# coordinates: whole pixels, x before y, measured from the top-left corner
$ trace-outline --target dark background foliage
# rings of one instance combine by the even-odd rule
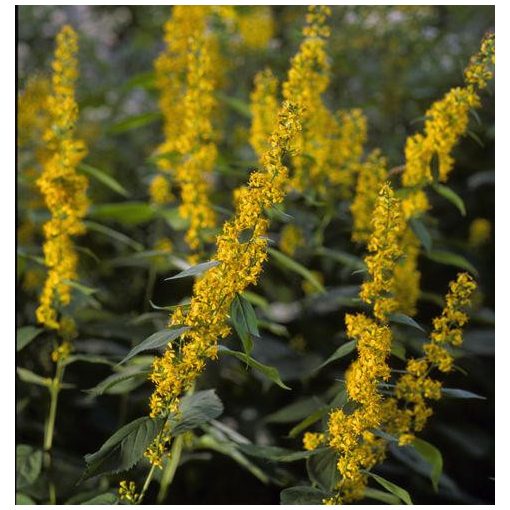
[[[462,71],[485,33],[494,27],[494,7],[474,6],[375,7],[335,6],[330,22],[332,30],[329,46],[332,74],[326,101],[333,109],[360,107],[368,117],[369,135],[366,151],[379,146],[394,166],[402,165],[405,138],[423,126],[423,115],[432,102],[462,82]],[[164,6],[25,6],[18,8],[18,86],[22,89],[29,75],[49,73],[55,35],[63,23],[71,23],[80,35],[79,130],[90,147],[86,162],[107,172],[125,186],[134,201],[148,201],[147,187],[155,168],[148,159],[162,139],[160,120],[123,132],[118,123],[135,115],[157,111],[157,92],[152,85],[152,62],[162,49],[162,26],[171,10]],[[476,217],[486,218],[494,225],[494,85],[490,84],[477,119],[469,124],[474,136],[464,138],[454,152],[456,166],[449,184],[465,201],[468,216],[462,217],[450,203],[437,196],[431,197],[439,242],[464,254],[479,270],[480,298],[459,363],[468,375],[458,372],[448,377],[446,386],[466,389],[485,396],[487,400],[441,400],[423,436],[442,450],[448,481],[436,495],[431,491],[430,482],[390,456],[379,472],[409,490],[415,503],[494,503],[494,239],[475,251],[467,243],[469,223]],[[266,315],[288,328],[289,338],[264,333],[254,352],[254,357],[277,367],[292,391],[286,392],[250,372],[231,358],[210,363],[199,387],[215,387],[226,408],[221,420],[257,443],[300,448],[300,440],[287,437],[292,424],[269,423],[265,417],[300,397],[318,395],[329,389],[351,360],[347,358],[313,376],[309,372],[344,342],[343,314],[351,310],[337,295],[355,296],[362,277],[350,269],[303,251],[297,254],[302,265],[323,272],[328,293],[328,299],[304,296],[299,276],[268,264],[257,291],[272,304]],[[191,281],[163,282],[173,268],[128,258],[133,249],[91,231],[77,242],[91,250],[99,260],[83,255],[80,282],[100,290],[93,296],[100,308],[78,294],[74,300],[79,328],[78,350],[119,355],[166,323],[166,312],[151,309],[148,297],[158,305],[174,304],[190,294]],[[55,442],[63,502],[78,490],[72,486],[83,470],[82,455],[92,452],[122,424],[146,413],[150,384],[146,382],[127,395],[107,395],[96,399],[84,392],[110,374],[109,366],[75,363],[65,377],[76,388],[63,391],[59,404]],[[278,503],[280,488],[277,484],[263,484],[229,458],[213,452],[185,456],[169,495],[167,503]],[[240,51],[230,55],[230,68],[223,95],[247,102],[255,73],[267,65],[282,79],[299,44],[305,9],[301,7],[274,6],[275,35],[267,51]],[[230,208],[231,190],[246,180],[254,156],[246,140],[250,122],[226,101],[223,106],[224,133],[220,149],[225,165],[217,171],[215,202]],[[17,382],[17,442],[40,445],[47,408],[46,389]],[[18,364],[46,376],[51,376],[52,335],[44,334],[18,355]],[[457,270],[421,258],[422,290],[442,296]],[[156,222],[109,220],[105,222],[150,249],[157,235]],[[363,252],[349,242],[349,222],[342,210],[325,232],[326,245],[363,256]],[[31,262],[21,261],[16,316],[19,326],[35,323],[36,294],[21,287],[22,275]],[[304,462],[281,466],[258,461],[278,481],[306,481]],[[89,219],[102,221],[95,207],[123,199],[96,181],[91,181],[89,193],[93,205]],[[292,201],[286,209],[304,225],[313,226],[313,212]],[[419,321],[427,325],[440,309],[430,300],[419,301]],[[44,484],[33,489],[33,497],[44,499]],[[22,190],[18,198],[22,209],[25,197]]]

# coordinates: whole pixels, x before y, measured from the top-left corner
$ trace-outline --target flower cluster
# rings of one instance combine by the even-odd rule
[[[268,226],[268,220],[264,218],[264,211],[282,201],[285,195],[289,172],[283,163],[284,156],[292,151],[292,143],[300,128],[301,108],[288,102],[283,102],[276,127],[270,139],[270,147],[262,159],[263,170],[252,172],[247,187],[238,189],[235,194],[236,212],[233,219],[224,224],[222,232],[217,239],[217,250],[214,258],[219,264],[210,269],[195,283],[189,308],[185,311],[181,308],[176,310],[169,321],[171,325],[184,325],[191,328],[181,336],[181,347],[178,351],[170,344],[162,357],[156,358],[150,377],[156,387],[150,401],[151,416],[166,415],[168,411],[177,409],[180,395],[189,388],[203,369],[207,359],[217,357],[217,341],[227,336],[230,331],[227,321],[231,304],[236,295],[242,292],[251,284],[255,284],[267,257],[267,240],[265,236]]]
[[[358,176],[356,184],[356,189],[354,198],[350,206],[353,220],[352,237],[353,241],[361,243],[367,243],[370,236],[371,230],[372,213],[382,184],[386,181],[388,173],[386,159],[379,150],[374,150],[363,163],[359,165]]]
[[[409,359],[406,366],[406,372],[398,379],[395,389],[395,398],[389,399],[387,406],[387,428],[390,433],[398,434],[400,444],[406,444],[414,439],[414,433],[423,429],[428,419],[432,414],[432,410],[427,404],[426,400],[437,400],[441,398],[441,382],[430,377],[430,372],[434,369],[444,372],[450,372],[453,367],[453,357],[447,346],[459,347],[462,343],[462,327],[468,322],[468,317],[463,310],[470,304],[471,297],[476,287],[474,280],[466,273],[460,273],[455,281],[451,282],[446,297],[446,305],[441,315],[433,320],[433,329],[428,342],[423,345],[423,357],[416,359]],[[404,408],[398,407],[398,399],[405,404]]]
[[[130,504],[136,504],[140,495],[136,491],[136,485],[134,481],[128,481],[124,480],[120,482],[118,491],[119,497],[121,500],[125,501]]]
[[[246,6],[238,7],[236,16],[237,26],[242,42],[243,46],[251,50],[262,50],[268,47],[269,42],[273,38],[275,28],[270,6],[258,5],[260,6]]]
[[[307,16],[307,23],[303,30],[304,38],[297,53],[292,59],[288,79],[283,86],[283,97],[287,100],[296,102],[304,107],[303,129],[297,141],[298,153],[294,158],[294,175],[292,181],[292,187],[300,191],[305,190],[309,185],[318,186],[325,170],[322,164],[327,156],[327,149],[329,145],[328,134],[334,126],[334,119],[323,103],[321,95],[329,85],[329,65],[326,52],[326,39],[329,35],[329,28],[326,24],[326,18],[330,13],[329,8],[324,6],[317,7],[310,6]]]
[[[329,161],[326,161],[329,180],[337,191],[339,196],[344,199],[351,199],[356,176],[360,169],[361,165],[360,160],[363,152],[363,148],[367,138],[367,120],[363,113],[360,109],[355,108],[351,110],[341,110],[337,112],[335,121],[330,136]]]
[[[280,250],[284,253],[292,257],[295,254],[296,250],[304,245],[304,240],[303,231],[297,226],[291,223],[285,225],[282,229],[280,238],[279,243]]]
[[[488,33],[482,41],[480,51],[472,57],[469,64],[464,73],[465,82],[469,85],[482,89],[487,88],[487,82],[493,79],[494,74],[493,69],[495,62],[495,35],[492,33]]]
[[[262,156],[268,148],[268,141],[277,117],[279,104],[277,95],[278,89],[278,80],[269,69],[257,73],[254,80],[254,89],[251,94],[250,98],[251,100],[250,107],[252,115],[252,121],[250,131],[250,143],[258,157]]]
[[[179,210],[181,216],[190,222],[185,238],[192,251],[199,251],[207,238],[207,230],[215,227],[216,221],[209,197],[211,189],[212,172],[217,154],[212,118],[216,105],[214,91],[219,79],[217,72],[219,55],[218,41],[213,32],[209,32],[207,28],[212,9],[208,6],[174,6],[170,20],[165,25],[165,35],[166,49],[155,62],[157,85],[160,91],[160,107],[163,114],[165,140],[158,148],[156,161],[159,169],[173,178],[180,189],[181,203]],[[173,198],[168,181],[161,174],[152,181],[150,191],[152,202],[162,205]]]
[[[59,330],[65,340],[74,336],[74,323],[70,320],[60,320],[58,315],[61,308],[69,304],[71,299],[70,281],[76,279],[78,259],[71,236],[83,234],[85,229],[82,219],[85,215],[89,204],[86,194],[88,183],[87,178],[76,173],[76,167],[86,154],[86,148],[84,142],[73,137],[78,114],[78,108],[75,98],[74,88],[78,73],[76,55],[78,48],[77,35],[70,26],[64,26],[57,36],[55,56],[53,63],[52,90],[47,102],[51,125],[43,135],[49,154],[44,163],[42,174],[37,183],[51,216],[50,220],[45,223],[43,229],[45,240],[43,248],[45,264],[49,270],[40,299],[40,304],[36,311],[37,320],[47,327]]]
[[[375,317],[382,321],[386,321],[386,315],[397,310],[397,302],[391,291],[394,287],[394,271],[397,261],[402,255],[400,244],[400,239],[405,225],[402,218],[400,202],[395,196],[394,192],[389,184],[385,183],[380,189],[373,213],[372,226],[372,232],[368,244],[368,250],[371,254],[366,257],[365,261],[370,279],[363,283],[360,293],[360,298],[365,302],[373,305]]]

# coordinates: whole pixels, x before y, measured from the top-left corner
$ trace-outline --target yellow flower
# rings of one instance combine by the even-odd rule
[[[149,192],[151,200],[154,204],[163,205],[168,203],[174,199],[173,195],[171,191],[170,185],[166,177],[161,174],[157,174],[152,180],[150,184]]]
[[[157,165],[161,171],[171,173],[179,188],[182,202],[178,213],[190,223],[185,238],[191,250],[200,252],[204,242],[210,240],[208,232],[216,226],[216,217],[209,198],[212,185],[212,174],[217,154],[213,124],[213,115],[217,105],[214,92],[219,80],[218,70],[219,50],[218,41],[214,32],[207,29],[214,10],[209,6],[174,6],[170,20],[165,25],[165,36],[166,48],[155,62],[156,83],[160,93],[160,108],[163,114],[165,141],[157,148]],[[151,187],[151,195],[157,204],[170,197],[161,177]]]
[[[330,129],[329,136],[330,141],[325,161],[320,163],[326,166],[324,171],[339,196],[344,199],[351,199],[357,174],[361,172],[363,165],[360,161],[367,136],[367,119],[359,108],[346,111],[338,111],[333,125],[329,128],[325,124],[324,129]],[[385,160],[375,151],[369,157],[365,164],[379,175],[382,171],[380,166],[386,164]],[[383,183],[385,178],[380,178],[379,185]],[[365,176],[369,171],[367,167]]]
[[[315,449],[321,445],[325,440],[325,435],[322,433],[316,433],[306,432],[303,437],[303,445],[305,449],[309,451]]]
[[[480,51],[476,54],[472,56],[469,64],[464,73],[466,84],[482,89],[486,88],[488,81],[492,79],[494,75],[493,68],[495,61],[495,35],[492,33],[488,33],[482,40]]]
[[[236,17],[237,21],[238,29],[242,39],[242,43],[248,48],[254,50],[263,50],[267,47],[274,34],[274,22],[271,10],[271,6],[239,6]]]
[[[367,243],[370,236],[371,230],[372,213],[382,184],[386,181],[388,173],[386,158],[382,156],[380,150],[374,150],[368,157],[366,161],[360,164],[359,167],[355,196],[350,207],[353,219],[352,240],[358,242]]]
[[[400,239],[404,225],[401,212],[400,201],[396,198],[390,185],[386,183],[380,189],[373,213],[372,226],[372,232],[368,244],[368,250],[371,254],[366,257],[365,261],[370,279],[362,284],[360,298],[365,302],[374,306],[374,315],[383,322],[388,314],[395,311],[398,304],[394,296],[390,293],[394,286],[394,271],[397,260],[402,254]]]
[[[296,250],[301,247],[305,244],[302,230],[297,226],[293,224],[289,223],[283,227],[280,235],[279,246],[282,252],[283,252],[291,257],[295,254]]]
[[[74,88],[78,73],[76,54],[78,49],[77,36],[71,26],[64,26],[57,36],[53,70],[51,94],[48,98],[47,103],[51,124],[44,136],[49,156],[45,160],[42,174],[36,182],[52,217],[43,226],[45,241],[43,247],[45,265],[49,270],[40,298],[40,304],[36,311],[37,320],[48,328],[59,329],[58,313],[61,308],[69,304],[71,299],[70,287],[67,281],[76,279],[78,259],[71,236],[82,235],[86,231],[82,219],[86,214],[89,204],[86,194],[88,183],[86,177],[77,173],[76,168],[87,152],[83,141],[75,139],[73,135],[78,114],[78,108],[75,98]]]
[[[20,147],[26,146],[29,142],[38,143],[41,138],[43,133],[48,127],[49,120],[47,108],[47,100],[50,93],[50,82],[46,77],[40,76],[33,76],[27,82],[23,90],[18,97],[18,114],[17,121],[18,125],[17,138],[17,142]]]
[[[131,504],[135,504],[137,502],[139,495],[136,491],[136,486],[135,482],[131,481],[126,481],[124,480],[119,483],[118,493],[121,500],[124,500]]]
[[[203,369],[207,359],[217,357],[217,341],[231,332],[227,322],[230,307],[235,296],[256,282],[266,258],[268,220],[264,216],[264,211],[283,200],[288,180],[288,170],[283,164],[283,156],[292,150],[292,142],[300,127],[301,109],[285,101],[281,109],[276,126],[270,140],[270,147],[262,159],[263,170],[252,172],[247,187],[238,189],[235,195],[236,212],[233,218],[224,224],[222,232],[216,239],[217,250],[214,260],[218,261],[218,265],[210,269],[195,283],[189,308],[185,312],[181,307],[174,312],[170,320],[170,325],[185,325],[191,328],[181,336],[181,349],[177,351],[171,343],[163,356],[155,359],[150,377],[156,386],[150,402],[152,416],[165,415],[168,411],[177,409],[180,395],[190,387]],[[249,232],[248,240],[242,235]]]
[[[269,68],[267,69],[256,74],[254,81],[254,89],[251,94],[250,99],[251,99],[250,108],[252,115],[252,122],[250,132],[250,142],[258,157],[261,157],[268,148],[268,141],[277,118],[279,104],[277,96],[278,86],[278,81]]]
[[[474,247],[478,247],[488,242],[490,239],[492,227],[490,222],[486,219],[482,218],[477,218],[470,223],[469,232],[469,244]]]

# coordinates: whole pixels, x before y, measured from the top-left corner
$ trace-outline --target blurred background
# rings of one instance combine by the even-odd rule
[[[29,77],[49,74],[55,36],[63,24],[70,23],[80,35],[80,74],[77,93],[80,109],[79,136],[85,139],[90,150],[85,162],[108,173],[125,187],[131,201],[148,202],[148,185],[156,170],[150,157],[163,139],[152,63],[163,48],[162,29],[172,10],[165,6],[18,6],[18,88],[23,89]],[[494,7],[482,6],[333,6],[330,22],[331,83],[325,100],[332,109],[360,107],[368,118],[368,140],[365,153],[378,146],[388,156],[390,168],[404,164],[403,150],[407,136],[422,128],[425,110],[453,86],[462,85],[463,71],[485,32],[494,29]],[[492,232],[481,242],[470,242],[470,225],[479,217],[494,225],[494,84],[490,83],[469,133],[454,150],[456,165],[449,184],[465,201],[468,216],[462,217],[451,204],[436,196],[432,215],[440,221],[437,228],[445,245],[461,251],[478,268],[481,291],[459,363],[466,372],[449,376],[447,386],[467,389],[484,396],[486,400],[442,400],[435,407],[435,414],[423,436],[443,451],[445,479],[438,494],[434,494],[427,479],[411,471],[392,454],[382,473],[409,490],[415,503],[487,504],[494,503],[494,241]],[[222,420],[255,442],[300,448],[300,438],[287,438],[291,424],[266,417],[296,399],[327,391],[338,376],[338,365],[313,376],[309,371],[343,342],[343,313],[353,310],[341,298],[356,295],[361,276],[303,252],[300,262],[322,273],[327,288],[337,293],[328,299],[308,295],[299,278],[276,267],[267,267],[259,287],[272,307],[266,315],[284,326],[288,336],[265,334],[254,352],[256,358],[276,366],[293,392],[285,392],[260,380],[228,359],[210,365],[200,386],[215,387],[226,407]],[[115,242],[91,228],[78,244],[91,250],[93,256],[82,256],[82,283],[100,289],[94,298],[101,306],[89,306],[86,295],[75,299],[80,335],[76,345],[89,352],[123,354],[130,345],[166,324],[166,312],[151,310],[148,295],[156,305],[174,304],[190,293],[191,283],[181,279],[170,286],[162,280],[169,274],[164,262],[130,257],[130,243]],[[268,66],[281,80],[285,77],[290,59],[297,49],[306,11],[304,7],[272,6],[267,28],[271,36],[260,45],[251,26],[244,27],[244,43],[226,45],[233,35],[223,34],[229,69],[219,97],[223,124],[214,200],[229,207],[232,190],[245,180],[256,157],[248,143],[250,121],[245,113],[256,72]],[[108,395],[95,399],[82,392],[62,393],[55,441],[65,476],[77,479],[83,467],[82,455],[92,452],[121,424],[146,412],[150,384],[141,384],[129,396]],[[206,452],[190,454],[179,469],[167,502],[212,504],[279,503],[279,483],[264,484],[224,455]],[[102,206],[126,200],[93,179],[88,190],[92,205],[89,221],[106,223],[148,250],[156,241],[152,226],[133,212],[133,217],[117,217]],[[46,410],[41,404],[41,388],[18,384],[18,442],[38,444]],[[419,320],[426,323],[439,312],[434,297],[443,294],[457,270],[421,259],[423,298],[419,304]],[[38,288],[26,282],[26,274],[34,265],[27,257],[18,260],[18,325],[33,324]],[[81,389],[89,388],[110,374],[108,368],[78,363],[69,374],[69,381]],[[262,462],[277,482],[306,480],[305,463],[277,466]],[[41,366],[51,374],[50,347],[31,346],[19,356],[22,366]],[[357,252],[348,242],[350,225],[333,221],[326,232],[327,246],[338,244],[343,250]],[[17,215],[40,223],[45,215],[22,208]],[[168,229],[180,230],[177,215],[168,218]],[[33,246],[22,247],[36,256],[41,239],[36,236]],[[30,193],[20,184],[20,207]],[[136,321],[144,312],[148,318]]]

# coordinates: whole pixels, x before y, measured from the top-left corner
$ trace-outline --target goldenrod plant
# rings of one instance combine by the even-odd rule
[[[493,8],[481,6],[24,6],[18,7],[17,182],[17,385],[16,504],[380,504],[494,504],[494,170],[494,105],[495,45]]]

